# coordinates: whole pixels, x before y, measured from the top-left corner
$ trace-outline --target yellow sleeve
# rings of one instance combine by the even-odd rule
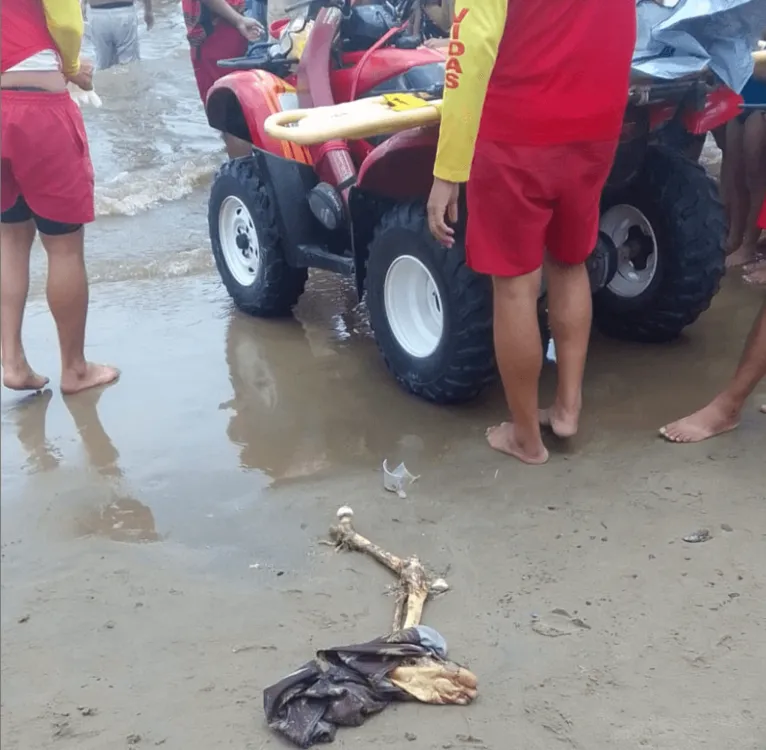
[[[446,65],[445,86],[439,142],[433,176],[450,182],[461,183],[468,180],[476,140],[488,85],[506,23],[508,0],[457,0]]]
[[[72,75],[78,72],[80,65],[79,58],[84,27],[82,11],[80,0],[42,0],[48,28],[61,56],[62,64],[62,70],[65,75]]]

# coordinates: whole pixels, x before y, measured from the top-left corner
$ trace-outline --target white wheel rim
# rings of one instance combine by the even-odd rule
[[[396,258],[389,268],[384,281],[384,298],[385,310],[389,326],[398,345],[411,356],[420,359],[430,356],[438,347],[443,335],[444,319],[442,300],[434,277],[425,265],[415,257],[408,255],[403,255]]]
[[[650,286],[656,275],[658,258],[658,245],[655,233],[648,219],[639,209],[627,204],[621,204],[608,209],[600,218],[600,230],[609,236],[616,246],[618,259],[616,274],[607,287],[615,295],[624,298],[633,298],[639,296]]]
[[[219,211],[219,237],[224,260],[232,276],[241,286],[249,286],[254,283],[258,274],[261,261],[258,237],[252,217],[247,207],[238,197],[231,195],[224,198]]]

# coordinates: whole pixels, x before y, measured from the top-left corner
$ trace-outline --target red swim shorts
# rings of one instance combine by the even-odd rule
[[[761,229],[766,230],[766,200],[764,200],[759,216],[758,221],[758,225]]]
[[[600,197],[614,158],[618,141],[574,143],[544,146],[530,146],[478,140],[467,190],[468,220],[466,245],[468,266],[480,273],[504,277],[520,276],[534,271],[542,265],[546,250],[556,260],[565,264],[579,264],[585,261],[596,245],[598,230]]]
[[[47,220],[72,224],[88,223],[94,221],[94,176],[84,124],[79,108],[67,92],[55,93],[6,90],[2,90],[1,155],[1,211],[9,210],[22,196],[34,213]]]
[[[191,59],[201,99],[204,105],[210,88],[217,80],[232,71],[216,65],[219,60],[244,56],[247,51],[248,42],[239,32],[236,28],[225,22],[219,21],[210,35],[203,42],[201,46],[191,48]]]

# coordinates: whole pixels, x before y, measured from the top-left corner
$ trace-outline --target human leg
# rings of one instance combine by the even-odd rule
[[[113,381],[119,373],[113,368],[87,363],[84,357],[84,338],[88,293],[83,250],[84,224],[94,220],[93,172],[81,112],[68,94],[28,93],[18,106],[25,108],[25,136],[28,140],[24,158],[19,160],[15,173],[24,196],[31,210],[49,260],[47,294],[50,307],[58,329],[62,363],[61,391],[69,393]]]
[[[548,460],[548,452],[543,444],[540,431],[538,400],[539,378],[542,365],[542,348],[537,313],[537,303],[541,282],[540,269],[525,275],[516,277],[493,277],[494,337],[496,357],[512,422],[506,422],[487,431],[487,438],[490,446],[529,464],[542,464]]]
[[[215,82],[228,71],[218,66],[218,61],[222,59],[239,57],[245,55],[247,48],[247,42],[237,30],[228,24],[220,23],[216,27],[212,34],[203,41],[202,45],[191,50],[191,60],[201,100],[204,107],[210,89]],[[223,137],[229,159],[251,155],[252,149],[251,144],[231,134],[225,133]]]
[[[91,37],[96,59],[96,69],[105,70],[117,64],[116,47],[113,32],[112,18],[110,9],[96,8],[91,8],[90,17],[90,25]]]
[[[745,124],[743,143],[745,159],[745,177],[748,193],[748,211],[742,247],[752,260],[757,254],[757,244],[762,231],[758,221],[759,215],[766,199],[766,113],[760,112],[754,112],[748,118]]]
[[[724,196],[729,225],[726,247],[727,253],[727,266],[734,266],[746,261],[741,261],[741,254],[735,252],[741,247],[744,236],[748,210],[747,187],[745,178],[744,147],[744,125],[740,118],[735,118],[726,125],[726,155],[724,164],[725,170],[723,177],[725,181]]]
[[[114,14],[113,18],[115,42],[115,52],[116,62],[121,65],[127,64],[140,60],[140,49],[138,29],[138,19],[135,6],[120,8],[112,10]]]
[[[589,277],[584,264],[569,265],[560,263],[551,258],[546,260],[545,269],[548,293],[548,310],[551,330],[556,348],[557,372],[557,387],[555,399],[551,407],[540,414],[540,421],[551,428],[556,435],[563,438],[574,436],[578,430],[580,413],[582,408],[582,387],[592,320],[592,301]]]
[[[707,405],[691,415],[660,428],[660,434],[671,442],[682,443],[698,442],[734,429],[738,426],[744,404],[757,385],[766,375],[766,302],[764,302],[748,336],[739,364],[734,375],[725,388]]]
[[[67,395],[115,381],[120,373],[115,368],[87,362],[84,355],[85,333],[88,305],[88,284],[84,258],[84,228],[82,226],[63,234],[41,234],[41,238],[48,256],[48,281],[46,290],[48,303],[56,324],[60,345],[62,366],[61,389]]]
[[[545,269],[548,291],[548,310],[552,335],[556,346],[558,383],[553,406],[541,414],[541,421],[549,426],[561,438],[573,437],[578,430],[582,401],[582,387],[592,320],[592,294],[585,262],[595,247],[598,235],[601,194],[612,166],[617,144],[613,141],[570,144],[561,148],[558,161],[561,170],[558,197],[546,236],[548,252]]]
[[[28,207],[20,197],[13,207],[3,212],[0,227],[0,334],[2,353],[3,385],[14,390],[41,390],[50,380],[36,373],[28,363],[22,340],[22,327],[29,286],[29,268],[31,249],[35,235],[35,227]]]
[[[543,464],[549,457],[540,436],[538,393],[538,383],[542,360],[542,349],[537,312],[537,303],[540,292],[545,232],[552,212],[545,179],[549,171],[543,167],[546,150],[481,141],[477,143],[468,191],[467,261],[473,270],[493,277],[493,290],[495,353],[512,422],[505,422],[488,430],[487,437],[490,446],[530,464]]]

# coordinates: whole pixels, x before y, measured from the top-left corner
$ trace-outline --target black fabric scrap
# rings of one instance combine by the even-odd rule
[[[307,748],[315,744],[333,742],[338,726],[356,727],[362,725],[367,717],[380,712],[392,701],[412,700],[411,696],[388,681],[387,676],[399,666],[421,657],[442,658],[435,650],[423,644],[420,631],[415,627],[362,644],[331,648],[317,652],[316,658],[278,682],[264,690],[264,709],[269,727],[301,748]]]

